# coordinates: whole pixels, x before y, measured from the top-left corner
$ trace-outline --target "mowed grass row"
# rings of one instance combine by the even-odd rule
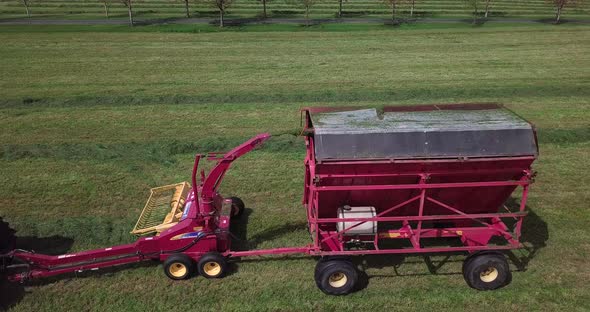
[[[0,66],[0,104],[9,106],[50,103],[57,101],[59,106],[67,99],[69,105],[100,104],[111,105],[148,103],[153,101],[208,102],[241,102],[346,101],[357,100],[384,101],[393,98],[406,101],[455,100],[465,98],[495,99],[499,96],[523,95],[540,100],[566,95],[588,95],[590,53],[587,53],[590,40],[586,26],[567,26],[540,25],[536,26],[474,28],[469,26],[453,29],[425,29],[415,28],[391,29],[384,27],[372,31],[336,32],[230,32],[199,34],[173,34],[162,32],[101,33],[87,32],[82,36],[75,36],[70,32],[48,34],[41,32],[18,33],[18,29],[28,31],[36,28],[3,27]],[[86,31],[101,27],[80,27]]]
[[[104,5],[99,1],[43,0],[32,2],[31,7],[32,14],[37,17],[76,18],[101,18],[104,14]],[[491,9],[491,17],[551,17],[555,10],[546,0],[527,0],[515,1],[501,0],[492,2]],[[426,0],[416,2],[414,13],[416,17],[446,17],[469,16],[473,10],[464,1],[456,0]],[[185,13],[184,1],[143,0],[134,2],[134,12],[140,17],[183,17]],[[367,16],[372,17],[390,15],[390,10],[385,2],[374,0],[351,1],[343,3],[344,16],[357,17]],[[304,13],[304,9],[298,1],[284,0],[268,1],[267,8],[270,17],[301,17]],[[255,0],[240,0],[234,2],[228,10],[229,17],[254,17],[262,14],[262,6],[260,2]],[[338,1],[332,0],[322,0],[315,3],[311,11],[313,17],[334,17],[338,9]],[[18,17],[25,14],[24,8],[20,2],[13,0],[1,0],[0,5],[0,18]],[[190,2],[191,12],[195,17],[213,17],[217,16],[216,8],[209,3],[204,1]],[[590,13],[590,4],[581,1],[579,4],[566,7],[564,15],[571,18],[581,18],[588,17]],[[110,5],[110,13],[112,18],[123,17],[127,15],[126,7],[119,1],[113,1]],[[401,2],[399,6],[399,13],[403,15],[409,15],[410,7],[409,2]]]
[[[197,277],[183,282],[168,281],[157,263],[106,272],[51,279],[6,293],[2,285],[2,304],[13,303],[15,311],[81,310],[229,310],[367,310],[372,309],[437,310],[590,310],[590,271],[585,264],[590,252],[587,181],[583,174],[590,149],[589,58],[588,26],[542,26],[377,30],[347,32],[231,32],[194,34],[151,32],[87,32],[37,33],[28,28],[0,33],[0,176],[0,214],[13,224],[39,250],[77,251],[134,241],[129,233],[149,193],[148,188],[189,179],[193,153],[226,150],[260,131],[275,135],[266,146],[237,161],[222,184],[223,194],[241,196],[250,209],[236,231],[250,241],[240,247],[259,248],[302,245],[309,242],[302,205],[304,144],[298,134],[300,123],[299,107],[311,105],[369,105],[500,101],[538,126],[541,152],[535,167],[539,172],[528,205],[533,214],[525,226],[525,239],[537,249],[525,272],[515,272],[511,286],[494,292],[477,292],[466,287],[461,276],[461,257],[453,257],[433,276],[421,257],[379,257],[366,259],[365,268],[370,277],[368,288],[346,297],[326,297],[313,284],[314,259],[297,257],[237,262],[230,277],[212,281]]]

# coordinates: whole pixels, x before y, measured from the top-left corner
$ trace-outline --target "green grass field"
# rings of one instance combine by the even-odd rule
[[[79,19],[99,19],[104,18],[104,8],[103,3],[97,0],[33,0],[30,6],[33,17],[40,18]],[[493,0],[490,9],[490,17],[503,17],[552,18],[555,10],[546,0]],[[415,4],[414,17],[469,17],[473,9],[462,0],[417,0]],[[185,3],[181,0],[133,0],[134,11],[138,18],[180,18],[185,17]],[[343,0],[343,17],[386,17],[391,13],[385,1],[377,0],[369,0],[349,1]],[[304,7],[296,0],[267,0],[267,12],[269,17],[304,17]],[[258,0],[237,0],[232,2],[227,13],[229,18],[253,17],[262,16],[262,3]],[[320,0],[315,2],[311,10],[311,16],[315,18],[335,17],[338,10],[338,0]],[[20,0],[0,0],[0,18],[19,18],[26,17],[25,9]],[[218,12],[210,1],[194,1],[190,0],[190,9],[192,17],[218,17]],[[590,4],[583,1],[576,5],[569,4],[564,11],[564,18],[577,19],[590,17]],[[127,18],[126,8],[121,1],[110,1],[110,18]],[[408,17],[410,13],[410,6],[409,1],[400,1],[399,6],[399,15]],[[481,0],[480,10],[484,9],[485,5]]]
[[[383,105],[468,102],[501,102],[537,125],[541,155],[534,167],[539,173],[528,203],[531,215],[525,225],[525,239],[535,250],[525,271],[515,271],[510,286],[493,292],[478,292],[467,287],[460,273],[462,257],[453,257],[435,274],[431,274],[421,256],[366,258],[364,265],[370,278],[366,289],[342,298],[323,295],[313,283],[314,259],[302,257],[251,259],[235,264],[231,274],[222,280],[207,280],[197,277],[179,283],[168,280],[157,263],[42,280],[23,286],[0,286],[0,305],[11,305],[14,311],[169,311],[173,310],[286,311],[408,310],[455,311],[586,311],[590,309],[590,251],[589,184],[585,173],[590,152],[590,25],[501,25],[474,27],[466,25],[409,25],[397,28],[373,25],[333,25],[305,28],[294,26],[252,26],[218,31],[208,26],[138,27],[132,30],[125,26],[51,27],[0,27],[0,214],[18,230],[20,246],[48,252],[78,251],[134,241],[131,231],[151,188],[189,179],[193,153],[226,149],[257,133],[268,131],[274,135],[264,149],[257,150],[236,162],[221,186],[224,194],[241,196],[250,210],[237,232],[250,241],[243,247],[256,248],[305,245],[309,241],[302,204],[304,144],[299,136],[300,107],[315,105]]]

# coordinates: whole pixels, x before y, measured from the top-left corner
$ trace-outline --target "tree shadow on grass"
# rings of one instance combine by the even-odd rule
[[[219,17],[219,11],[215,10],[202,10],[198,11],[192,12],[192,17],[195,18],[214,18]]]
[[[238,27],[245,26],[251,24],[256,24],[261,22],[261,18],[233,18],[231,19],[224,19],[224,27]],[[215,26],[219,26],[220,20],[218,19],[214,19],[209,22],[209,25]]]
[[[488,21],[488,19],[484,17],[480,17],[473,19],[474,18],[466,19],[461,19],[461,22],[467,24],[469,24],[475,27],[477,27],[484,26]]]
[[[293,17],[293,15],[301,14],[301,12],[294,10],[271,10],[271,14],[269,15],[273,18],[276,18]]]
[[[552,18],[543,18],[535,20],[535,22],[543,24],[551,24],[553,25],[566,24],[570,21],[562,19],[561,18],[559,24],[556,23],[556,19],[554,17]]]
[[[170,17],[168,18],[159,18],[149,19],[136,21],[135,20],[134,25],[138,26],[159,25],[165,25],[170,23],[174,23],[181,20],[185,19],[186,18],[174,17]]]

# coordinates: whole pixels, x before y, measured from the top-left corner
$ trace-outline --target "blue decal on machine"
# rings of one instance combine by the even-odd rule
[[[190,201],[185,205],[184,210],[182,216],[180,220],[181,221],[185,219],[187,218],[185,217],[187,217],[191,207],[192,203],[192,201]]]
[[[202,236],[205,234],[201,231],[196,231],[198,232],[192,232],[180,234],[175,236],[170,239],[172,240],[184,239],[193,238],[197,238]]]

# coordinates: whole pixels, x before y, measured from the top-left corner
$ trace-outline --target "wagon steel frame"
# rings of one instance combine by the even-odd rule
[[[310,186],[312,202],[307,207],[307,212],[310,225],[319,235],[314,235],[314,253],[322,255],[388,254],[401,253],[420,253],[489,250],[500,250],[521,248],[520,238],[523,219],[528,212],[525,210],[529,187],[532,180],[531,170],[525,170],[520,180],[461,183],[435,183],[431,184],[427,182],[432,173],[416,173],[407,175],[419,177],[419,182],[415,184],[389,185],[319,186]],[[409,189],[418,190],[419,194],[377,214],[375,218],[319,218],[318,213],[318,193],[340,190],[350,191],[366,189],[375,190],[386,190]],[[523,190],[518,212],[484,213],[472,214],[463,212],[432,197],[427,195],[428,190],[446,188],[481,187],[497,187],[500,186],[520,186]],[[342,244],[342,237],[344,233],[368,221],[375,221],[382,223],[401,221],[403,225],[400,229],[375,233],[373,241],[375,250],[345,251]],[[484,227],[461,227],[429,229],[422,229],[422,222],[435,220],[473,220]],[[460,247],[444,247],[436,248],[422,247],[421,238],[439,238],[441,237],[459,237],[466,246]],[[377,242],[381,239],[409,239],[412,248],[380,249]],[[322,233],[319,228],[320,224],[328,223],[349,222],[359,222],[338,232],[330,233]],[[453,213],[446,215],[423,215],[424,205],[428,200]],[[388,217],[387,214],[415,202],[419,202],[416,215],[409,215]],[[506,245],[486,245],[490,238],[495,235],[503,237],[510,244]],[[502,219],[506,218],[516,219],[512,233]],[[329,242],[335,250],[323,251],[319,244]],[[417,226],[413,228],[409,222],[417,222]],[[481,219],[492,219],[491,224]],[[447,175],[454,172],[442,172]]]

